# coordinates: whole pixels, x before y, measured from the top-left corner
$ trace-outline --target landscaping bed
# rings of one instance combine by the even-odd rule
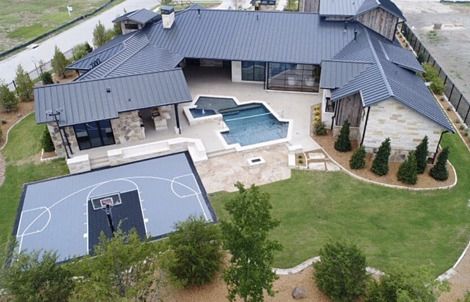
[[[34,102],[20,102],[17,111],[13,112],[0,112],[0,124],[2,136],[0,139],[0,147],[2,147],[5,142],[8,129],[16,122],[23,117],[28,114],[32,112],[34,107]]]
[[[402,182],[398,181],[397,176],[398,170],[401,163],[399,162],[389,162],[389,172],[383,176],[379,176],[373,173],[370,169],[372,165],[373,157],[369,152],[366,157],[366,166],[362,169],[351,169],[349,162],[354,151],[354,150],[347,152],[338,152],[334,147],[335,140],[330,133],[328,135],[322,136],[315,136],[314,138],[328,154],[332,159],[350,172],[358,176],[372,181],[389,185],[400,186],[411,188],[425,188],[429,189],[447,187],[453,185],[455,182],[455,171],[451,165],[448,165],[449,177],[446,181],[437,181],[429,175],[429,171],[433,165],[428,164],[424,173],[418,175],[418,182],[414,185],[409,185]],[[356,148],[358,142],[352,141],[353,148]]]

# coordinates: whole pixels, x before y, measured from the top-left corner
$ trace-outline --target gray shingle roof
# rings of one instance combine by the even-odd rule
[[[117,118],[119,113],[134,110],[177,103],[190,102],[192,99],[182,69],[173,69],[168,71],[87,81],[78,81],[65,84],[51,85],[39,87],[34,89],[36,120],[39,124],[54,121],[47,113],[61,111],[59,125],[65,126],[100,120]]]
[[[144,25],[150,21],[159,17],[160,16],[156,13],[152,11],[145,9],[140,9],[130,12],[129,12],[113,20],[113,24],[114,23],[125,21],[129,21],[137,23]]]
[[[410,63],[412,59],[405,56],[412,55],[408,52],[404,53],[400,49],[398,54],[389,55],[399,48],[388,47],[386,52],[384,46],[391,43],[384,38],[370,30],[363,28],[359,34],[357,40],[350,42],[361,45],[347,46],[351,49],[358,49],[362,55],[369,54],[373,65],[369,67],[364,71],[360,73],[353,79],[339,88],[332,90],[332,100],[338,100],[349,95],[360,92],[364,107],[367,107],[390,98],[394,98],[410,108],[432,120],[440,125],[447,130],[454,131],[453,127],[429,90],[425,85],[422,79],[415,74],[410,67],[404,68],[390,59],[390,57],[399,57],[404,56],[407,64],[414,65],[418,63]],[[341,61],[343,52],[334,58]]]

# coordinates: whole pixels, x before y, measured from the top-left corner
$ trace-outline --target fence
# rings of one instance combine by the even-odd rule
[[[466,125],[470,126],[470,107],[469,96],[466,97],[453,82],[436,60],[430,53],[419,39],[415,33],[410,29],[406,23],[404,23],[399,31],[404,35],[422,63],[426,63],[430,64],[436,68],[440,77],[443,81],[445,86],[445,90],[444,92],[449,101],[453,106],[458,114]]]

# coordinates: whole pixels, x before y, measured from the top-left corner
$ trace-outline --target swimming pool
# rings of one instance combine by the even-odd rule
[[[198,118],[215,115],[221,110],[226,109],[237,107],[237,103],[231,98],[216,97],[200,96],[195,103],[196,107],[189,110],[193,118]]]
[[[246,146],[286,138],[288,134],[288,129],[289,123],[280,121],[262,104],[256,103],[240,105],[234,108],[219,110],[219,112],[223,117],[225,123],[230,130],[221,133],[227,144],[240,144],[240,146]]]

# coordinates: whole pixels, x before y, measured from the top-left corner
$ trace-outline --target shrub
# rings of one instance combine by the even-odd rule
[[[351,142],[349,138],[350,128],[350,123],[347,121],[345,121],[340,131],[340,133],[335,143],[334,147],[337,151],[342,152],[347,152],[351,150],[352,149]]]
[[[68,60],[66,59],[64,54],[63,54],[60,50],[56,45],[54,55],[51,61],[53,71],[57,77],[64,78],[65,76],[66,67],[68,63]]]
[[[101,22],[98,22],[93,32],[93,45],[97,48],[102,46],[115,37],[115,33],[114,29],[107,30]]]
[[[417,173],[420,174],[424,173],[425,169],[427,165],[428,153],[428,138],[429,137],[425,136],[420,143],[416,148],[415,153],[417,165]]]
[[[443,181],[448,179],[447,161],[449,153],[449,151],[448,147],[447,147],[442,150],[437,159],[437,160],[436,164],[432,167],[430,171],[430,175],[435,179],[439,181]]]
[[[50,134],[47,127],[45,127],[44,130],[41,140],[42,148],[43,148],[45,152],[53,152],[55,149],[54,145],[51,138]]]
[[[327,131],[323,122],[317,121],[314,125],[314,131],[316,135],[321,136],[326,135],[327,133]]]
[[[417,56],[417,58],[418,62],[422,64],[423,62],[424,64],[425,58],[424,53],[420,52]]]
[[[46,85],[53,84],[53,81],[51,73],[47,71],[45,71],[41,73],[40,78],[43,84]]]
[[[416,184],[417,180],[417,163],[415,153],[414,151],[411,151],[408,155],[407,159],[400,165],[397,175],[397,179],[402,182],[408,184]]]
[[[424,72],[423,74],[423,78],[424,78],[426,82],[430,82],[435,78],[439,77],[437,70],[430,64],[427,63],[423,65]]]
[[[431,90],[437,95],[441,95],[444,91],[444,87],[445,88],[443,80],[439,77],[434,77],[436,78],[432,79],[432,82],[430,86]]]
[[[186,221],[177,224],[176,230],[168,239],[171,253],[169,258],[168,269],[172,276],[185,287],[198,286],[205,284],[211,281],[220,268],[222,261],[221,242],[218,229],[215,225],[209,224],[203,219],[191,217]]]
[[[10,90],[6,84],[0,84],[0,104],[4,110],[8,112],[12,111],[16,111],[18,108],[18,99],[14,92],[10,91]]]
[[[352,169],[361,169],[365,167],[365,162],[366,152],[364,147],[362,146],[361,146],[357,149],[356,149],[351,158],[349,163],[350,163],[351,170]]]
[[[34,85],[34,84],[30,77],[28,73],[25,72],[21,65],[18,65],[16,73],[16,79],[15,77],[16,87],[17,93],[20,101],[25,102],[32,101],[34,97],[33,95]]]
[[[319,288],[323,292],[334,301],[354,301],[359,297],[365,293],[367,277],[366,268],[366,261],[365,257],[359,249],[354,245],[348,245],[337,242],[326,244],[320,251],[320,255],[321,261],[315,265],[315,270],[314,277]]]
[[[383,141],[373,161],[371,171],[377,175],[382,176],[387,174],[389,169],[388,164],[389,158],[391,151],[390,138],[388,138],[384,141]]]
[[[86,43],[79,44],[74,47],[72,51],[73,55],[73,61],[77,61],[84,57],[89,53],[93,50],[92,49],[88,42],[84,42]]]

